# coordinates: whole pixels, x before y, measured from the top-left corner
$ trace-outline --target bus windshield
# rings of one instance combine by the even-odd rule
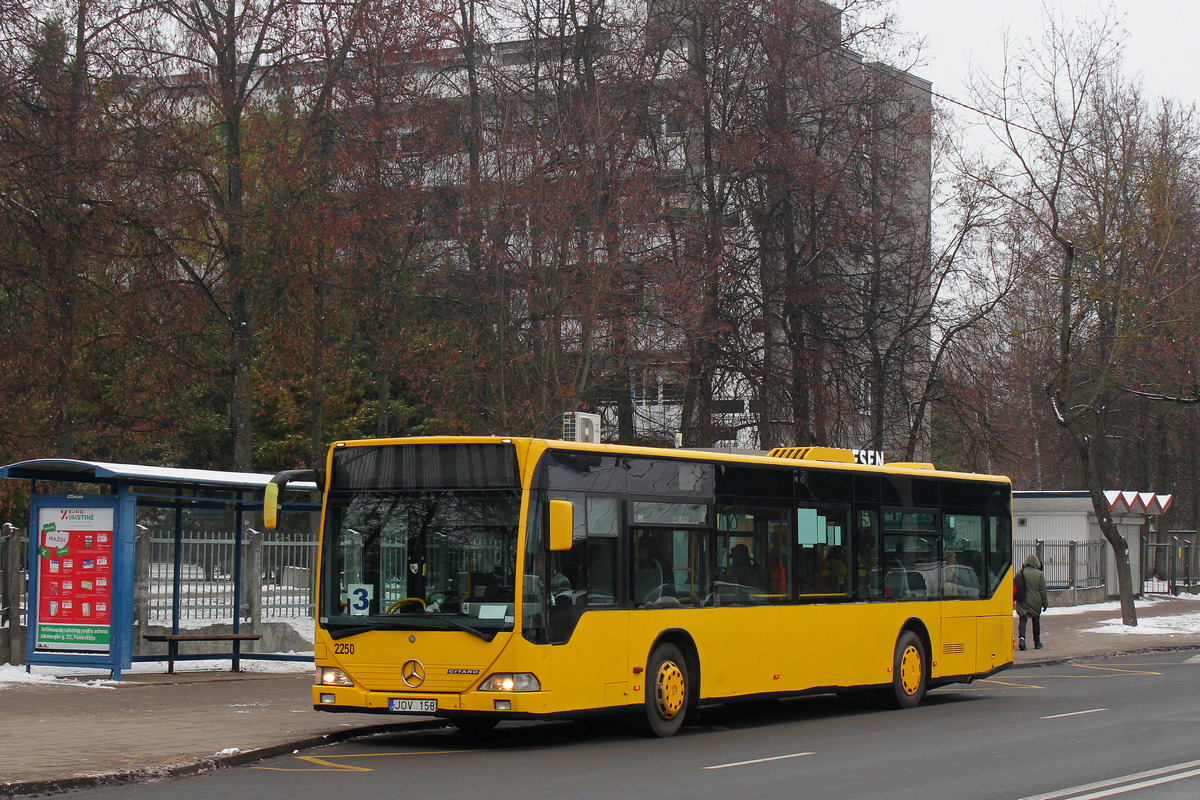
[[[520,495],[516,489],[491,490],[381,490],[365,492],[331,492],[326,515],[325,554],[321,623],[336,638],[375,629],[406,630],[465,630],[486,639],[513,627],[516,574],[516,551]]]

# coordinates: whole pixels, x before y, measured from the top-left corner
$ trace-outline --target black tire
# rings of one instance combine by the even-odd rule
[[[647,663],[644,709],[644,718],[641,722],[642,731],[648,735],[660,737],[673,736],[681,728],[691,699],[692,691],[686,663],[680,650],[672,644],[664,643],[655,648]]]
[[[491,732],[498,725],[499,720],[495,718],[479,717],[467,717],[452,720],[453,725],[458,729],[461,734],[468,737],[479,737],[484,736]]]
[[[897,641],[894,655],[893,674],[893,688],[889,698],[890,704],[897,708],[914,708],[922,702],[926,693],[929,677],[929,662],[924,645],[917,634],[911,631],[903,631]]]

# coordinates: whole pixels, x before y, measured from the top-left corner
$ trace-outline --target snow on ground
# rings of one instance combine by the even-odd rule
[[[26,667],[0,664],[0,691],[19,685],[60,683],[65,685],[112,689],[119,683],[110,679],[108,671],[94,668],[34,665],[26,673]],[[242,653],[242,669],[247,672],[264,673],[310,673],[313,668],[312,661],[281,661],[253,659]],[[230,658],[208,660],[177,661],[175,665],[176,673],[206,672],[229,672]],[[167,670],[167,661],[149,661],[145,662],[134,662],[130,668],[121,670],[123,676],[134,674],[165,674]]]
[[[307,641],[311,643],[315,641],[315,621],[313,617],[290,618],[281,621],[288,623],[293,629]]]
[[[1195,634],[1200,631],[1200,612],[1155,617],[1139,616],[1137,627],[1126,627],[1119,618],[1105,621],[1094,627],[1083,629],[1086,633],[1113,634],[1158,634],[1162,635]]]
[[[1067,607],[1057,607],[1046,610],[1042,615],[1051,616],[1059,616],[1095,612],[1115,612],[1119,614],[1121,606],[1118,600],[1108,602]],[[1162,597],[1135,599],[1135,606],[1137,610],[1151,609],[1161,604],[1173,602],[1170,598]],[[1200,595],[1181,595],[1180,599],[1200,600]]]
[[[1194,602],[1200,600],[1200,594],[1182,594],[1176,598],[1161,596],[1135,599],[1135,607],[1138,612],[1138,626],[1129,628],[1121,622],[1119,601],[1076,606],[1051,608],[1043,612],[1043,616],[1058,617],[1097,612],[1113,613],[1113,618],[1101,620],[1095,626],[1080,628],[1081,632],[1103,634],[1174,635],[1200,633],[1200,612],[1194,611]],[[1170,607],[1183,601],[1193,601],[1185,607],[1189,610],[1172,613]]]
[[[1186,606],[1189,610],[1170,614],[1170,605],[1182,601],[1200,601],[1200,595],[1184,595],[1177,598],[1160,597],[1140,599],[1135,602],[1139,615],[1139,625],[1129,629],[1121,623],[1119,601],[1069,607],[1052,608],[1043,613],[1047,616],[1065,616],[1093,612],[1110,612],[1115,616],[1083,630],[1090,633],[1105,634],[1157,634],[1164,635],[1195,634],[1200,632],[1200,611],[1195,611],[1192,602]],[[107,670],[71,667],[33,665],[28,673],[25,667],[0,664],[0,691],[24,684],[62,684],[108,689],[114,688],[117,682],[109,679]],[[307,673],[313,669],[311,658],[301,661],[279,661],[254,659],[243,653],[243,669],[250,672],[287,673]],[[230,658],[176,662],[176,672],[227,672],[230,666]],[[129,669],[122,670],[122,674],[165,674],[167,667],[166,661],[134,662]],[[285,620],[310,642],[314,637],[314,624],[311,618]],[[308,655],[292,653],[287,655]]]
[[[23,684],[51,684],[61,682],[75,686],[90,686],[100,688],[111,688],[118,683],[110,679],[108,669],[35,665],[27,673],[24,666],[0,665],[0,690]],[[253,658],[253,654],[242,652],[242,670],[249,672],[268,673],[309,673],[313,668],[312,653],[292,652],[278,655],[305,657],[303,661],[279,661]],[[231,659],[226,657],[209,660],[176,660],[175,668],[177,673],[200,672],[228,672]],[[315,621],[311,616],[268,620],[288,624],[309,643],[315,641]],[[122,669],[122,675],[139,674],[164,674],[167,670],[167,661],[134,661],[130,668]],[[212,625],[211,619],[185,619],[179,621],[180,629],[185,631]],[[170,626],[170,620],[154,618],[152,624]]]

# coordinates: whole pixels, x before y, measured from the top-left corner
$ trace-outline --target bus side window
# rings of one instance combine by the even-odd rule
[[[586,559],[587,551],[585,542],[578,542],[570,551],[551,553],[549,588],[551,606],[586,605]]]
[[[946,513],[944,517],[944,581],[943,592],[946,597],[976,599],[980,597],[983,537],[983,516],[976,514]]]
[[[798,595],[829,598],[848,595],[850,571],[846,559],[846,545],[848,508],[839,506],[796,507],[797,525],[796,531],[797,555],[796,583]]]
[[[573,511],[573,544],[571,550],[551,553],[547,590],[551,609],[564,606],[585,606],[587,602],[587,531],[586,496],[582,493],[573,492],[569,493],[550,492],[551,499],[564,499],[572,503]]]
[[[883,594],[880,565],[878,513],[875,509],[860,509],[856,513],[855,540],[852,554],[854,591],[856,597],[864,599],[879,599]]]
[[[586,557],[588,606],[616,606],[616,545],[620,527],[621,509],[620,501],[616,497],[588,496],[586,500]]]
[[[616,606],[615,587],[616,539],[605,537],[589,537],[587,544],[588,606]]]
[[[709,594],[712,583],[710,568],[711,531],[700,528],[647,528],[633,530],[633,565],[631,577],[634,607],[695,607],[703,605]]]
[[[560,497],[573,503],[575,524],[574,544],[571,550],[552,554],[549,593],[551,607],[572,606],[615,606],[615,562],[620,503],[616,498],[594,497],[578,493],[567,493]]]
[[[648,529],[635,532],[633,539],[633,572],[632,576],[633,604],[635,608],[660,601],[664,596],[674,596],[675,592],[671,531],[659,529]]]
[[[984,594],[989,597],[994,593],[1012,561],[1011,512],[1011,498],[1008,486],[993,492],[988,502],[987,580]]]
[[[884,562],[883,595],[885,599],[935,599],[941,596],[942,551],[942,534],[937,530],[940,523],[937,512],[925,510],[885,510],[884,518],[883,554]]]
[[[568,641],[588,603],[587,578],[587,539],[582,526],[582,502],[575,502],[576,531],[573,546],[569,551],[551,552],[548,573],[548,584],[545,588],[547,608],[547,633],[550,644],[560,644]]]
[[[784,506],[727,505],[718,507],[718,530],[716,544],[717,564],[716,583],[721,604],[739,603],[774,604],[786,602],[790,595],[791,530],[790,511]]]

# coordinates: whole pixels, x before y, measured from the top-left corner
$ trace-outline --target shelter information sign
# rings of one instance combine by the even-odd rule
[[[114,567],[114,507],[61,505],[39,507],[36,524],[38,580],[34,649],[107,653],[111,645]]]

